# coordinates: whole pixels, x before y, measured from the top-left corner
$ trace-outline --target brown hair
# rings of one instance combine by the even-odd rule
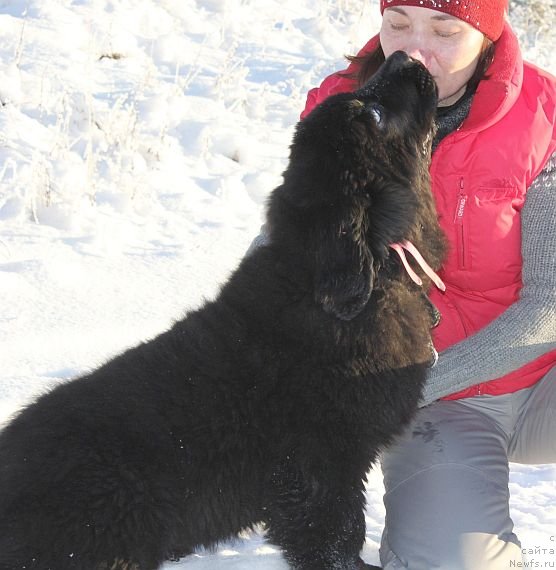
[[[376,47],[371,51],[363,55],[357,56],[345,56],[355,67],[355,71],[350,73],[344,72],[339,75],[356,81],[359,87],[363,86],[378,69],[385,60],[385,55],[379,41]],[[486,73],[494,57],[495,48],[495,44],[485,36],[482,45],[480,54],[475,71],[467,83],[466,92],[475,91],[480,81],[485,78],[488,77]]]

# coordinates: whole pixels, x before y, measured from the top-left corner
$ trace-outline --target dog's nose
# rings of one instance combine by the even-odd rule
[[[415,61],[404,51],[399,50],[392,53],[385,61],[385,66],[388,70],[388,72],[394,72],[406,67]]]
[[[394,52],[390,55],[389,59],[393,65],[402,65],[406,64],[412,60],[412,59],[405,51],[399,50]]]
[[[394,52],[386,59],[385,64],[389,72],[395,72],[403,69],[408,67],[412,67],[418,64],[418,67],[424,66],[422,62],[417,59],[410,56],[404,51],[399,50]]]

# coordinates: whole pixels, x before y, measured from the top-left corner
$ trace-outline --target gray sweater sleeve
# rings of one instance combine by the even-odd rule
[[[533,182],[528,190],[521,215],[522,233],[522,277],[523,285],[519,299],[490,324],[475,334],[442,352],[436,366],[431,369],[425,389],[422,404],[426,405],[440,398],[481,383],[498,378],[524,365],[556,347],[556,154],[554,154],[544,169]]]

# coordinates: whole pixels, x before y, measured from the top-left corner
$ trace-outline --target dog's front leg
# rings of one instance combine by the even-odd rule
[[[338,464],[333,477],[330,470],[313,470],[288,460],[273,471],[266,507],[269,539],[283,549],[284,555],[291,567],[297,570],[356,570],[362,568],[359,556],[365,536],[364,503],[363,486],[361,481],[351,485],[336,473],[342,469]]]

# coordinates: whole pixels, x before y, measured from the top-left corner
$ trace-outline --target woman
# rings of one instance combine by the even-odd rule
[[[345,72],[327,77],[319,88],[310,91],[303,117],[330,94],[353,89],[365,81],[388,55],[399,49],[420,60],[432,74],[439,88],[438,127],[430,170],[440,221],[450,243],[450,252],[440,275],[448,287],[445,294],[433,290],[431,297],[443,317],[433,336],[440,355],[437,366],[432,369],[424,397],[425,406],[403,438],[384,454],[382,465],[385,484],[386,525],[379,554],[385,569],[408,568],[412,570],[509,569],[522,563],[522,550],[509,515],[508,462],[535,463],[556,462],[556,193],[556,81],[552,76],[522,61],[516,38],[505,19],[506,0],[381,0],[383,19],[379,35],[369,41]]]

